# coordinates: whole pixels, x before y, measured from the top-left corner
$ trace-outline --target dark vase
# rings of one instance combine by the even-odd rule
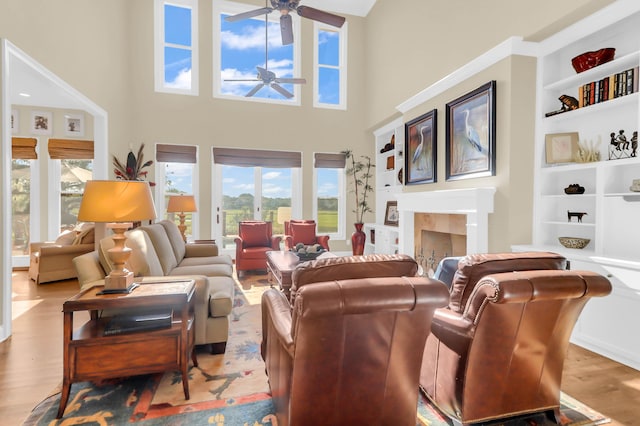
[[[366,234],[362,230],[364,223],[355,223],[354,225],[356,229],[352,234],[351,238],[353,255],[362,255],[364,252],[365,243],[366,239]]]

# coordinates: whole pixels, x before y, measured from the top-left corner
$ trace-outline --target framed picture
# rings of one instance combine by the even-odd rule
[[[574,162],[579,148],[578,144],[579,136],[578,132],[570,132],[566,133],[548,134],[545,137],[545,146],[546,162],[547,164],[560,163]]]
[[[447,104],[446,109],[446,180],[453,180],[476,177],[495,176],[496,150],[495,134],[496,130],[496,81],[490,81],[484,85]]]
[[[19,132],[19,114],[18,110],[14,109],[12,109],[11,114],[11,134],[15,134]]]
[[[35,134],[44,135],[52,135],[52,113],[50,112],[32,111],[31,116],[31,133]]]
[[[69,136],[75,136],[80,137],[84,136],[84,115],[80,114],[65,114],[64,119],[65,130],[65,134]]]
[[[387,201],[386,205],[384,225],[398,226],[399,214],[397,208],[397,201]]]
[[[433,183],[437,181],[436,170],[437,146],[437,110],[434,109],[410,121],[405,124],[405,168],[406,172],[405,179],[405,184]]]

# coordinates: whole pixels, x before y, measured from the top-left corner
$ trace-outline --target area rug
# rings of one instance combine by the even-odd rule
[[[24,424],[28,426],[83,425],[115,425],[134,424],[140,426],[161,425],[278,426],[270,396],[268,383],[260,353],[261,327],[260,298],[264,290],[270,287],[265,275],[248,275],[237,283],[229,340],[225,354],[212,355],[202,349],[197,352],[199,367],[191,367],[189,373],[190,400],[185,400],[182,388],[181,375],[177,372],[132,377],[98,383],[74,383],[63,419],[56,419],[60,396],[58,388],[34,409]],[[563,425],[596,425],[610,422],[605,417],[563,394],[562,402]],[[452,424],[422,397],[418,402],[417,425],[426,426],[446,426]],[[552,424],[541,416],[528,417],[486,424],[511,426],[522,425],[532,426]]]

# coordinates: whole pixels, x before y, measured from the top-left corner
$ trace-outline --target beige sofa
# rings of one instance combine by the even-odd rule
[[[172,280],[186,277],[196,279],[196,345],[211,344],[213,353],[219,353],[224,351],[228,337],[230,316],[233,305],[235,283],[231,257],[227,255],[219,255],[216,244],[185,244],[177,227],[172,221],[165,221],[143,226],[127,232],[127,246],[132,249],[131,256],[126,267],[134,273],[137,282],[152,282]],[[75,258],[73,262],[81,288],[104,284],[104,278],[113,268],[105,252],[114,245],[111,236],[100,241],[98,250]]]

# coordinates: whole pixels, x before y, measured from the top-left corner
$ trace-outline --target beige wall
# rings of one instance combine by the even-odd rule
[[[210,153],[213,146],[302,150],[303,154],[303,186],[309,188],[312,180],[312,153],[318,151],[339,151],[350,147],[357,154],[373,154],[372,129],[398,115],[395,106],[512,35],[541,34],[550,27],[574,20],[587,10],[583,0],[541,1],[488,0],[483,2],[420,0],[405,0],[399,8],[397,2],[379,0],[367,18],[348,16],[349,34],[348,111],[316,109],[312,107],[312,83],[302,87],[302,107],[294,107],[214,99],[212,95],[211,0],[200,0],[200,95],[196,97],[155,93],[153,89],[153,2],[149,0],[81,0],[25,1],[0,3],[0,37],[6,38],[107,111],[109,115],[109,155],[124,156],[132,146],[146,143],[146,158],[152,157],[154,143],[194,144],[200,146],[201,237],[210,236],[211,178]],[[506,119],[532,131],[532,112],[508,98],[503,105],[499,123]],[[302,75],[312,80],[312,22],[302,19],[303,62]],[[499,65],[500,79],[485,72],[476,80],[503,79],[498,92],[501,102],[507,91],[520,92],[524,86],[512,86],[509,65]],[[531,166],[511,167],[503,165],[521,158],[509,150],[498,153],[498,175],[494,180],[510,179],[512,170],[530,170]],[[515,190],[500,186],[498,199],[500,210],[515,210]],[[439,98],[439,109],[455,94],[479,86],[473,79]],[[500,131],[503,144],[520,143],[511,134],[518,132],[513,125]],[[439,175],[440,184],[429,188],[481,185],[480,180],[446,184]],[[303,216],[311,215],[311,192],[304,191]],[[526,189],[518,192],[518,209],[530,202]],[[521,243],[527,231],[511,223],[514,237]],[[531,187],[530,176],[522,174],[519,178],[521,188]],[[591,0],[585,4],[593,8],[612,0]],[[517,63],[521,72],[532,73],[532,65]],[[521,224],[529,224],[531,219],[523,216]],[[336,249],[348,249],[345,244],[337,244]],[[349,212],[347,228],[354,218]],[[505,247],[503,242],[491,246]]]

